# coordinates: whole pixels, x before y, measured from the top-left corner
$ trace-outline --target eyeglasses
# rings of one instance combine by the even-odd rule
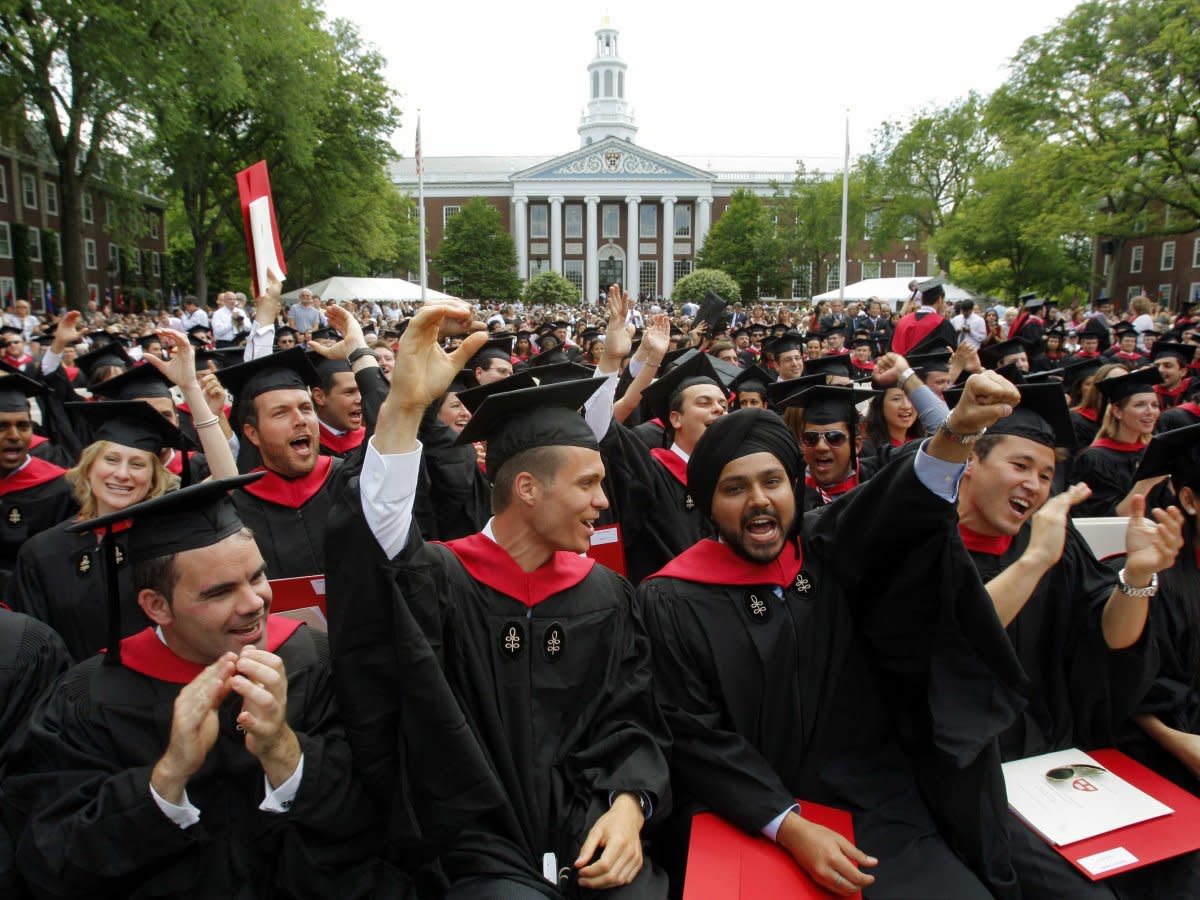
[[[805,447],[815,448],[823,438],[830,449],[837,449],[845,445],[849,439],[849,435],[843,431],[832,430],[828,431],[806,431],[802,433],[801,439]]]
[[[1045,772],[1045,777],[1053,781],[1066,781],[1081,776],[1093,776],[1107,772],[1104,768],[1088,763],[1083,764],[1075,764],[1053,768]]]

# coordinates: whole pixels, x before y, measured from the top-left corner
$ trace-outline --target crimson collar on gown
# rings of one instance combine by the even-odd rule
[[[1086,407],[1082,407],[1075,411],[1084,418],[1094,423],[1098,422],[1099,414],[1097,410]]]
[[[814,490],[821,496],[825,503],[829,503],[832,498],[841,496],[859,485],[859,473],[857,467],[844,480],[833,486],[824,486],[819,484],[812,475],[806,471],[804,480],[805,486]]]
[[[999,556],[1008,551],[1013,539],[1012,535],[1000,535],[994,536],[984,535],[974,531],[960,522],[958,527],[960,535],[964,544],[968,550],[995,556]]]
[[[1168,398],[1176,398],[1184,394],[1190,386],[1190,378],[1184,378],[1174,389],[1167,389],[1162,384],[1154,385],[1155,392],[1160,396]]]
[[[651,455],[669,471],[683,487],[687,488],[687,462],[671,449],[658,447],[651,450]]]
[[[299,509],[322,489],[332,468],[333,456],[319,456],[316,464],[311,472],[298,478],[289,480],[278,474],[260,466],[252,471],[266,471],[266,475],[257,481],[240,488],[253,496],[292,509]]]
[[[1136,442],[1129,443],[1121,442],[1105,437],[1101,437],[1094,441],[1092,446],[1101,447],[1118,452],[1127,453],[1139,453],[1145,450],[1146,445],[1142,443]]]
[[[156,680],[177,684],[187,684],[194,680],[207,666],[181,658],[161,640],[153,627],[148,627],[142,631],[122,640],[120,646],[121,662],[125,667]],[[286,642],[303,623],[287,617],[277,615],[268,617],[266,649],[272,653]]]
[[[1196,417],[1200,419],[1200,406],[1194,402],[1188,401],[1178,405],[1176,408],[1184,410]]]
[[[344,454],[348,453],[361,445],[366,435],[365,425],[340,435],[335,433],[323,422],[319,421],[320,431],[320,444],[335,453]]]
[[[780,555],[768,563],[755,563],[740,556],[727,544],[711,539],[701,540],[675,558],[649,578],[669,577],[694,583],[717,585],[757,585],[768,584],[784,588],[792,586],[803,565],[802,549],[794,538],[786,542]]]
[[[555,594],[575,586],[582,582],[595,565],[593,560],[565,550],[556,551],[546,563],[531,572],[522,570],[503,547],[481,532],[445,544],[472,577],[495,590],[532,608]]]
[[[20,471],[0,480],[0,496],[5,496],[9,494],[39,486],[49,482],[65,474],[66,470],[38,457],[30,457],[28,463]]]

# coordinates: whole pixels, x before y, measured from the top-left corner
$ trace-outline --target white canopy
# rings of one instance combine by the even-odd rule
[[[298,301],[300,291],[306,288],[322,300],[344,301],[349,300],[394,301],[419,301],[421,297],[420,285],[406,280],[395,278],[368,278],[335,276],[282,294],[283,301]],[[427,288],[425,297],[430,300],[450,299],[450,295]]]
[[[893,303],[906,301],[912,295],[907,284],[913,279],[902,277],[868,279],[852,284],[846,285],[842,295],[846,301],[864,301],[874,297],[882,301]],[[963,300],[975,300],[974,295],[947,282],[944,286],[947,301],[951,303]],[[812,297],[813,301],[837,300],[840,292],[835,289]]]

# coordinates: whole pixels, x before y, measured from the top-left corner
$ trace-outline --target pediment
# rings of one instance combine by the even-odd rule
[[[615,180],[692,181],[712,182],[712,174],[640,147],[618,138],[608,138],[603,141],[587,146],[512,175],[511,181],[550,181],[611,179]]]

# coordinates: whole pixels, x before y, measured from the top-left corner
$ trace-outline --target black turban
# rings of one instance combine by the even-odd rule
[[[802,458],[799,448],[790,430],[775,412],[750,407],[719,417],[702,435],[689,459],[687,471],[689,493],[705,516],[711,515],[712,499],[722,471],[729,462],[754,453],[767,452],[775,456],[786,470],[789,480],[794,483],[801,472]]]

